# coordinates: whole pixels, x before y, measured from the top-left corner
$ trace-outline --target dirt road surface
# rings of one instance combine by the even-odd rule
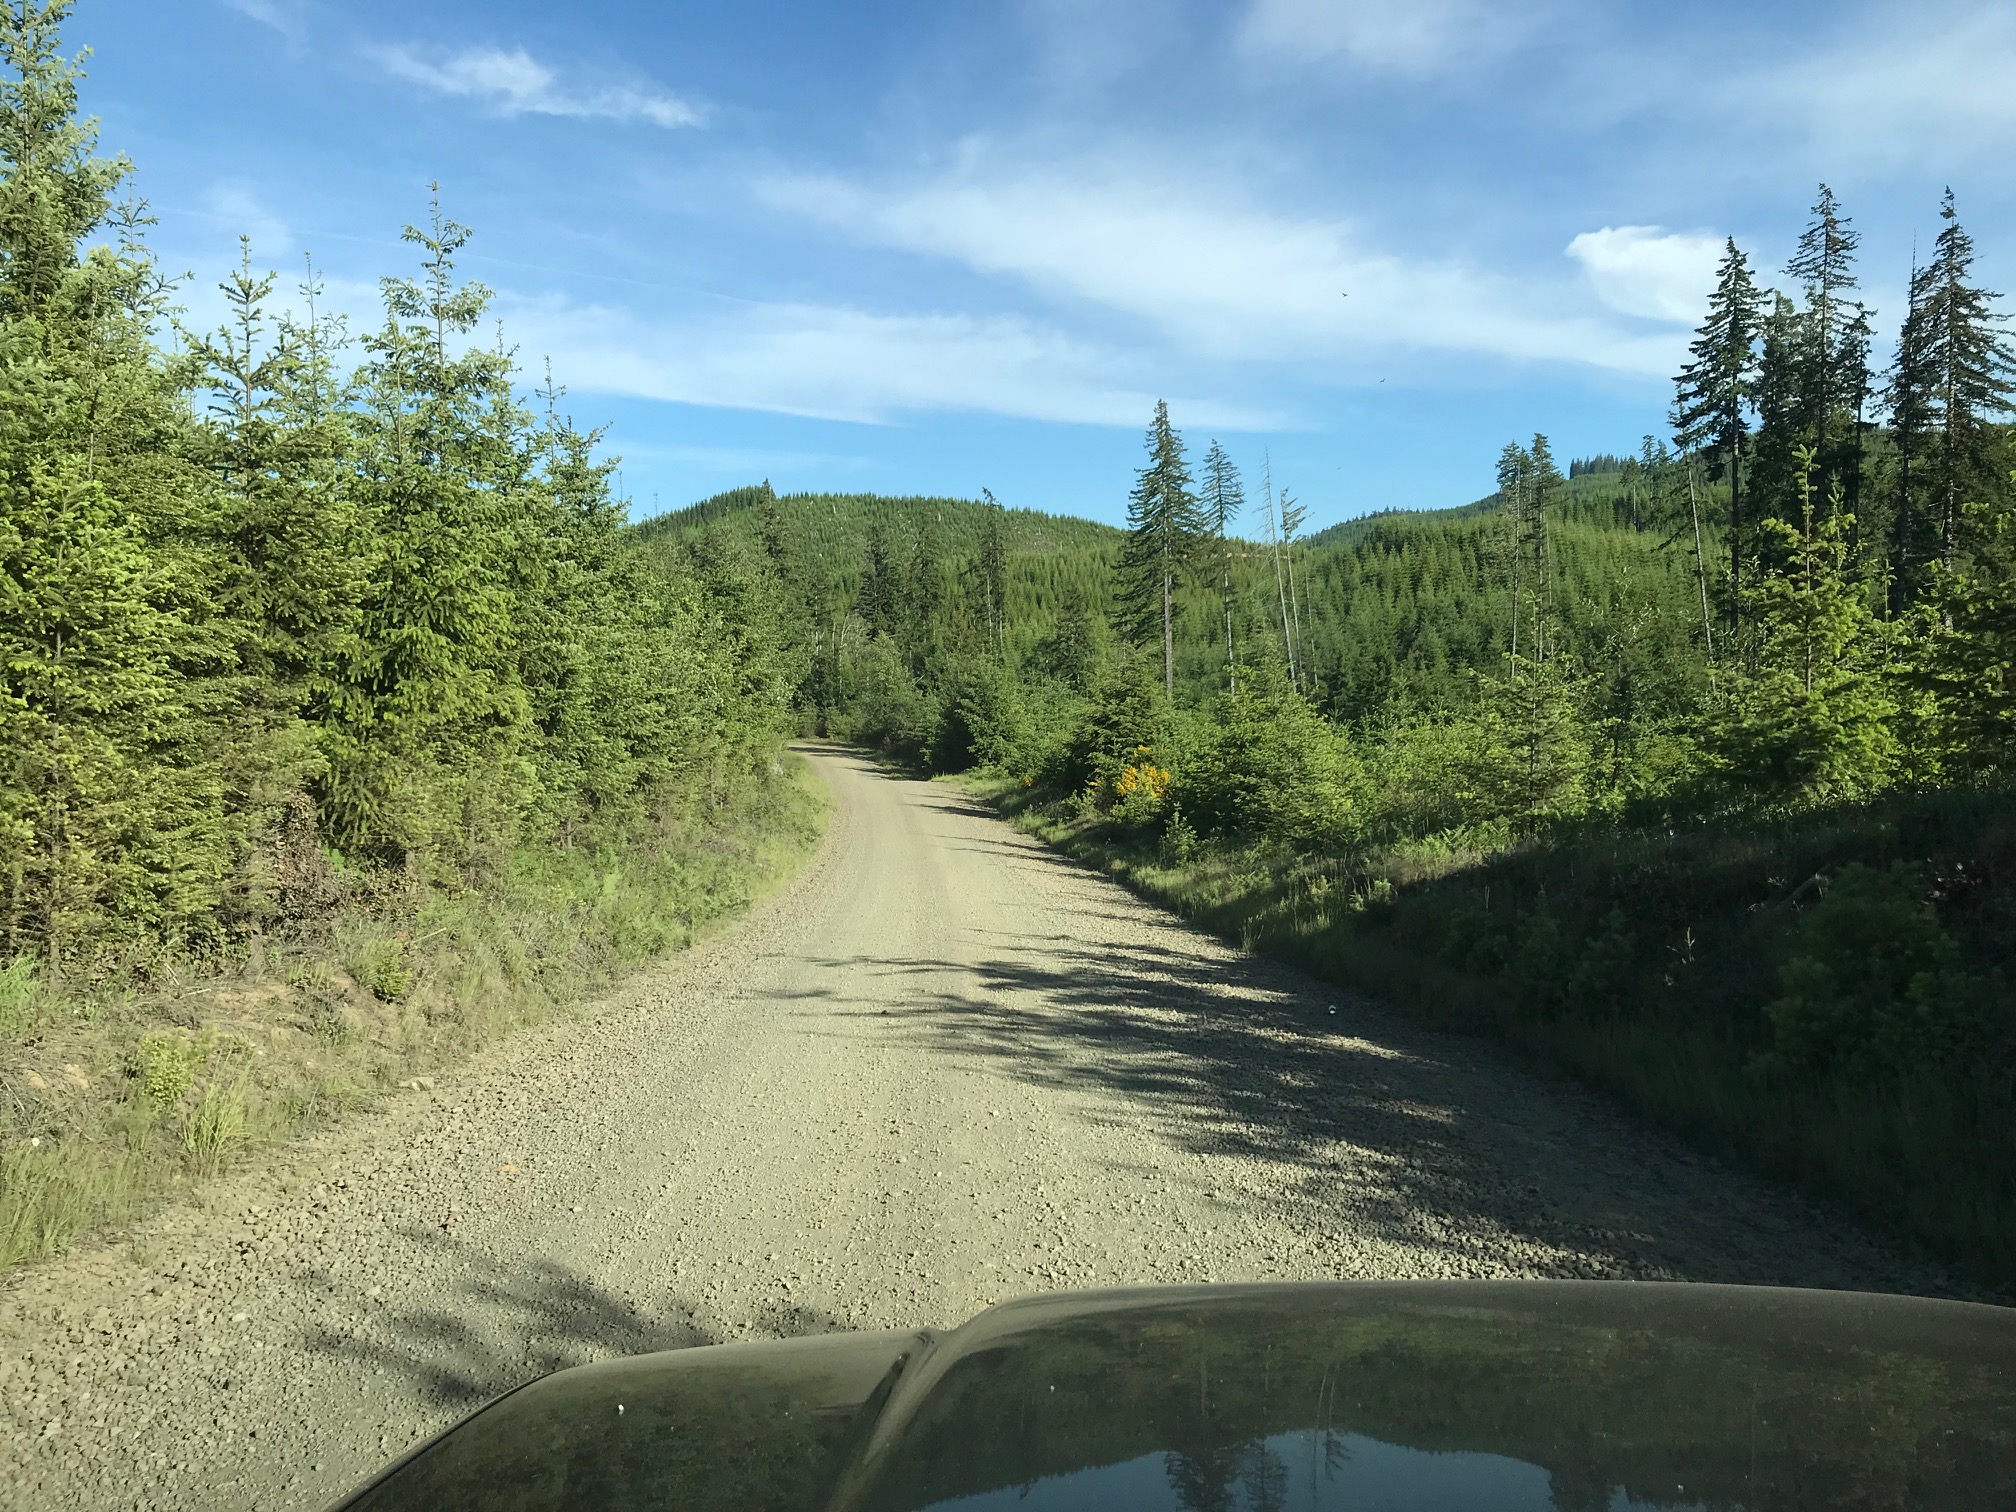
[[[832,1329],[954,1324],[995,1300],[1035,1291],[1129,1283],[1280,1278],[1547,1276],[1678,1278],[1939,1292],[1948,1281],[1787,1192],[1687,1153],[1568,1084],[1521,1071],[1488,1046],[1429,1034],[1280,966],[1231,951],[1012,831],[952,788],[889,777],[858,756],[823,750],[812,755],[835,796],[830,832],[806,872],[737,925],[631,984],[591,1018],[526,1034],[457,1072],[241,1173],[116,1245],[37,1269],[0,1291],[0,1506],[46,1508],[314,1508],[488,1396],[551,1368],[625,1352]]]

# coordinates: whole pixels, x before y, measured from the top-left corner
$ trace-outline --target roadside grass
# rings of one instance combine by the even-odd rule
[[[643,963],[690,944],[712,924],[736,914],[802,863],[823,827],[825,794],[806,762],[793,756],[745,775],[710,782],[619,851],[550,845],[521,848],[493,888],[452,894],[391,885],[288,937],[251,937],[230,961],[169,956],[76,978],[53,976],[22,960],[0,966],[0,1269],[55,1255],[190,1189],[251,1151],[371,1101],[399,1083],[443,1069],[514,1030],[579,1010],[584,999]]]
[[[1873,1225],[1924,1246],[2001,1291],[2016,1284],[2016,796],[1994,792],[1915,795],[1861,808],[1670,833],[1588,832],[1494,853],[1445,843],[1343,857],[1313,856],[1270,845],[1202,844],[1178,860],[1158,837],[986,773],[956,778],[1028,832],[1233,943],[1278,956],[1435,1026],[1499,1039],[1616,1097],[1652,1122],[1719,1157],[1738,1159],[1847,1204]],[[1951,979],[1963,983],[1972,1037],[1943,1061],[1895,1053],[1872,1072],[1866,1059],[1787,1069],[1776,1058],[1771,1010],[1811,940],[1806,927],[1830,880],[1855,866],[1908,869],[1933,892]],[[1930,1040],[1943,1026],[1923,1008],[1915,979],[1907,1029]],[[1839,963],[1843,971],[1882,968],[1885,941],[1870,940],[1868,960]]]

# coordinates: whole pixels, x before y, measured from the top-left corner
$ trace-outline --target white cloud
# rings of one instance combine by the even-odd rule
[[[1422,75],[1496,52],[1518,40],[1538,20],[1541,7],[1524,0],[1254,0],[1239,27],[1239,42],[1246,51],[1302,61],[1340,57],[1364,67]]]
[[[301,6],[298,0],[222,0],[228,8],[275,30],[293,36],[301,24]]]
[[[1805,137],[1846,167],[1925,166],[1942,172],[1981,155],[2005,155],[2016,143],[2016,8],[2005,4],[1879,8],[1833,41],[1772,59],[1768,70],[1747,72],[1727,82],[1720,104],[1740,120],[1765,121]]]
[[[202,211],[230,237],[249,236],[255,262],[264,264],[293,250],[295,243],[291,229],[285,221],[265,207],[253,190],[246,185],[227,181],[212,186],[203,196]]]
[[[833,178],[779,177],[758,183],[756,192],[771,206],[825,222],[867,243],[952,259],[980,272],[1015,277],[1047,293],[1082,300],[1148,323],[1198,355],[1256,361],[1317,357],[1348,372],[1396,352],[1425,351],[1585,363],[1635,373],[1670,372],[1677,350],[1670,339],[1621,324],[1597,308],[1571,279],[1520,280],[1451,260],[1411,259],[1368,246],[1357,229],[1342,220],[1274,213],[1229,183],[1175,178],[1140,164],[997,166],[976,146],[953,172],[912,185],[879,188]]]
[[[1693,326],[1702,317],[1725,243],[1715,236],[1664,232],[1660,227],[1622,226],[1581,233],[1568,244],[1566,254],[1581,264],[1599,299],[1624,314]]]
[[[934,314],[878,314],[850,308],[803,304],[742,304],[689,320],[650,319],[628,309],[547,298],[505,298],[499,302],[511,340],[528,356],[550,354],[557,377],[574,390],[866,423],[889,423],[911,413],[967,411],[1072,423],[1139,424],[1158,396],[1138,364],[1123,355],[1019,318]],[[1195,422],[1239,429],[1270,427],[1276,418],[1250,409],[1193,399],[1179,401]]]
[[[521,48],[476,47],[428,58],[411,46],[373,48],[370,55],[392,76],[441,94],[484,101],[504,116],[535,114],[562,117],[645,121],[668,129],[700,125],[704,116],[697,106],[655,88],[623,83],[592,83],[575,87],[566,86],[554,71]]]

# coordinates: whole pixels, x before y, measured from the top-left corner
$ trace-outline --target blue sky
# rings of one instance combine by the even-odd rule
[[[734,4],[249,0],[82,0],[69,35],[96,50],[84,96],[161,219],[154,242],[170,267],[191,269],[190,319],[205,322],[240,232],[290,278],[310,250],[340,301],[368,321],[377,277],[411,267],[398,229],[424,214],[430,179],[477,234],[464,269],[494,288],[507,334],[533,366],[550,355],[577,419],[605,424],[639,514],[767,476],[777,487],[999,495],[1008,504],[1120,519],[1152,401],[1163,396],[1194,448],[1217,436],[1256,479],[1264,455],[1320,525],[1374,508],[1462,503],[1487,491],[1499,447],[1544,429],[1562,457],[1631,446],[1661,418],[1722,237],[1732,234],[1774,278],[1825,178],[1863,231],[1863,278],[1887,346],[1913,249],[1935,234],[1940,190],[1952,184],[1991,288],[2016,288],[2016,4],[1600,4],[1574,0],[1008,0],[998,4],[744,0]]]

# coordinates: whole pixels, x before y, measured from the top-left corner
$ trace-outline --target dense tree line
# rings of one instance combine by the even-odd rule
[[[819,540],[804,616],[818,650],[798,701],[805,726],[871,742],[936,769],[989,766],[1049,800],[1109,854],[1148,855],[1173,900],[1192,884],[1218,924],[1377,972],[1401,999],[1450,970],[1490,980],[1485,1013],[1545,1024],[1592,1073],[1773,1149],[1946,1244],[2016,1261],[2016,1227],[1997,1219],[2016,1173],[2012,930],[2006,905],[2016,740],[2016,492],[2010,481],[2011,348],[1949,194],[1886,368],[1876,365],[1873,312],[1858,299],[1853,223],[1824,187],[1786,272],[1790,293],[1765,290],[1732,241],[1675,391],[1670,436],[1559,468],[1544,434],[1505,447],[1492,494],[1460,510],[1376,515],[1306,536],[1301,505],[1264,464],[1253,490],[1214,439],[1194,452],[1163,405],[1151,417],[1123,531],[946,501],[764,500],[760,511],[699,510],[665,527],[672,536],[761,528],[779,562]],[[1682,1097],[1646,1068],[1677,1055],[1702,1082]],[[1950,1178],[1951,1202],[1915,1199],[1935,1166]],[[1862,1107],[1860,1134],[1825,1110]],[[1617,1062],[1627,1040],[1652,1060]]]
[[[175,287],[150,254],[127,160],[97,153],[95,124],[77,116],[78,63],[60,50],[67,0],[10,0],[0,8],[0,743],[0,956],[39,956],[54,969],[163,945],[208,949],[301,912],[337,869],[397,873],[419,887],[482,888],[529,842],[616,844],[647,829],[666,804],[708,801],[710,776],[768,761],[796,675],[773,635],[769,577],[735,560],[650,559],[628,536],[597,436],[566,418],[554,385],[526,395],[511,352],[484,332],[489,292],[455,272],[469,233],[440,211],[406,233],[418,270],[383,280],[383,320],[355,337],[328,310],[314,271],[284,306],[249,256],[222,288],[229,320],[211,333],[179,330]]]

